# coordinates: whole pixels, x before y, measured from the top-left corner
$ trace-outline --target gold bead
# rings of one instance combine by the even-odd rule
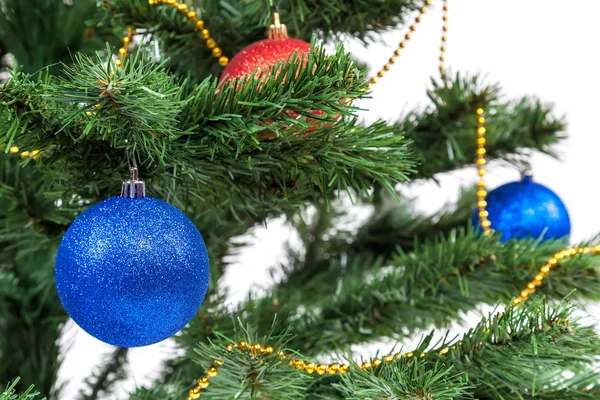
[[[131,39],[130,37],[126,36],[124,37],[123,38],[123,43],[126,44],[130,43]]]
[[[527,298],[529,296],[529,292],[525,290],[523,290],[522,292],[521,290],[520,297],[523,298]]]
[[[414,25],[413,24],[410,28],[410,30],[414,32],[416,30],[416,26]]]
[[[423,352],[422,352],[419,357],[421,358],[425,357],[425,353]]]
[[[200,397],[200,388],[198,387],[194,387],[189,391],[189,395],[192,399],[196,399]]]
[[[396,353],[395,355],[394,353],[394,358],[397,359],[401,359],[403,356],[404,355],[400,353]]]
[[[127,50],[126,49],[122,47],[122,48],[119,49],[119,53],[121,56],[125,56],[127,52]]]
[[[443,35],[442,37],[442,41],[445,41],[443,42],[447,41],[447,35]]]
[[[391,363],[393,360],[393,356],[391,355],[387,355],[384,357],[384,361],[385,360],[387,364],[391,364]]]
[[[478,190],[477,192],[477,196],[480,197],[485,197],[487,194],[488,193],[484,190]]]
[[[444,11],[448,11],[448,6],[446,5],[444,5],[443,8]]]
[[[477,134],[482,135],[486,133],[486,128],[484,127],[479,127],[477,130]]]
[[[410,40],[411,38],[411,34],[409,33],[408,32],[405,36],[406,41],[407,40]]]
[[[377,73],[378,77],[383,77],[384,76],[384,72],[382,71],[380,71]]]
[[[421,19],[418,15],[415,19],[416,24],[417,23],[420,23],[421,21]]]
[[[482,158],[481,158],[476,161],[476,163],[477,165],[482,166],[486,164],[486,160]]]
[[[443,31],[446,31],[444,32],[448,31],[448,28],[445,24],[443,27]]]
[[[339,370],[339,365],[334,363],[328,366],[327,371],[330,375],[335,375]]]
[[[204,21],[202,20],[198,20],[196,23],[196,28],[200,30],[204,30]]]
[[[396,58],[395,57],[391,57],[389,60],[389,61],[390,64],[394,64],[396,62]]]
[[[484,200],[482,200],[477,202],[477,206],[481,208],[485,208],[487,206],[487,202]]]
[[[15,146],[11,146],[13,147],[10,147],[9,152],[15,154],[13,153],[18,153],[19,151],[19,147]]]
[[[120,59],[116,59],[118,60],[115,60],[115,63],[116,67],[121,67],[122,65],[122,61]]]
[[[481,180],[480,179],[477,183],[477,187],[478,186],[482,188],[484,188],[486,184],[485,185],[485,181]]]
[[[215,359],[214,362],[215,365],[219,367],[223,365],[224,363],[225,362],[221,359]]]
[[[305,370],[308,374],[312,374],[315,370],[315,364],[312,362],[310,362],[305,365]]]
[[[526,289],[529,294],[534,294],[536,290],[535,287],[535,285],[528,284]],[[529,287],[530,285],[534,287]]]
[[[204,389],[208,387],[209,385],[209,381],[208,377],[204,377],[206,376],[198,378],[197,383],[198,381],[198,386],[202,389]]]
[[[222,66],[226,66],[228,63],[229,59],[227,57],[223,56],[219,58],[219,64]]]
[[[237,344],[238,349],[242,350],[246,350],[248,347],[248,343],[246,341],[242,340],[240,340]]]
[[[402,50],[399,49],[395,50],[395,54],[396,56],[400,56],[401,55],[401,51]],[[402,44],[401,45],[403,48],[404,46],[402,46]],[[405,42],[401,42],[403,43]]]
[[[445,355],[447,352],[448,354],[449,348],[447,347],[444,348],[439,351],[440,356],[441,355]]]
[[[477,149],[476,153],[478,154],[476,155],[482,156],[486,154],[486,149],[484,148],[479,148],[480,149]]]
[[[318,375],[324,375],[327,370],[327,366],[324,364],[320,364],[316,366],[316,371]]]
[[[374,84],[377,83],[377,79],[376,77],[372,77],[370,81],[373,85]]]
[[[229,352],[231,352],[233,349],[233,345],[231,344],[227,344],[226,346],[226,350]]]
[[[477,144],[479,145],[483,145],[482,146],[486,144],[486,139],[484,138],[478,138],[477,140]]]
[[[149,4],[152,5],[156,4],[156,1],[154,0],[149,0]]]
[[[491,226],[491,222],[488,220],[484,220],[486,221],[482,221],[481,224],[483,228],[489,228]]]
[[[552,266],[556,265],[557,264],[557,260],[553,258],[549,260],[548,259],[548,264]],[[579,249],[582,250],[584,249]]]
[[[439,68],[440,71],[444,71],[446,69],[444,65],[440,65]]]
[[[207,373],[209,377],[213,377],[217,375],[218,371],[216,367],[212,366],[208,368]]]
[[[527,284],[527,288],[533,290],[535,290],[535,286],[536,287],[534,283],[531,282]]]
[[[443,44],[440,48],[441,51],[446,51],[446,46],[444,45]]]
[[[365,370],[366,371],[370,369],[371,369],[371,363],[367,361],[368,362],[363,362],[362,366],[361,364],[361,369]]]
[[[269,356],[273,354],[274,350],[272,346],[267,346],[263,348],[262,349],[262,354],[265,356]]]
[[[426,13],[427,12],[427,8],[425,7],[424,7],[419,11],[422,13]]]
[[[448,21],[448,16],[446,15],[444,15],[443,18],[444,21]]]
[[[376,368],[380,366],[382,362],[382,360],[380,359],[374,359],[372,362],[373,369],[374,368]]]
[[[400,44],[401,49],[402,48],[405,48],[406,46],[406,42],[404,41],[403,40]]]
[[[296,369],[300,370],[304,369],[305,364],[303,360],[295,360],[294,363],[294,367],[295,365]]]
[[[197,15],[198,14],[194,11],[189,11],[187,14],[188,19],[192,20],[196,19]]]
[[[514,306],[518,306],[521,302],[522,301],[518,298],[515,298],[512,302],[512,303]]]
[[[188,7],[187,4],[181,3],[177,5],[178,10],[181,11],[186,11]]]
[[[485,218],[489,215],[488,211],[480,211],[479,213],[479,217],[481,218]]]
[[[478,117],[477,122],[480,124],[484,124],[486,120],[485,119],[484,117]]]
[[[387,64],[384,66],[384,70],[386,71],[389,71],[391,67],[389,64]]]
[[[205,39],[209,39],[210,37],[210,33],[208,29],[202,29],[201,33],[204,40]]]
[[[342,364],[339,369],[340,374],[344,374],[348,372],[349,368],[350,367],[346,364]]]
[[[25,151],[21,153],[20,156],[22,158],[28,157],[30,155],[29,151]]]
[[[253,355],[257,355],[261,350],[261,346],[262,347],[259,343],[255,343],[250,346],[250,351]]]
[[[216,57],[221,57],[222,55],[222,50],[219,48],[217,47],[212,50],[212,53],[215,58]]]
[[[37,156],[40,152],[40,150],[36,150],[38,149],[34,150],[31,152],[31,156],[33,157]]]
[[[540,274],[536,274],[538,275],[535,275],[534,280],[537,281],[542,282],[544,278],[544,275]]]
[[[279,351],[277,355],[281,360],[282,358],[282,360],[286,358],[286,356],[284,352],[283,351]]]
[[[214,49],[216,47],[216,43],[214,39],[211,38],[206,41],[206,46],[210,49]]]
[[[476,114],[481,115],[485,112],[484,111],[482,108],[478,108],[476,111]]]
[[[439,57],[440,61],[444,61],[445,59],[446,58],[442,55]]]

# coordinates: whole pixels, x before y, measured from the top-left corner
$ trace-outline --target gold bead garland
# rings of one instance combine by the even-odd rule
[[[228,57],[224,56],[222,49],[219,48],[215,40],[211,37],[210,32],[206,27],[203,19],[200,19],[195,11],[189,9],[187,4],[178,2],[175,0],[149,0],[149,5],[166,5],[174,7],[179,12],[185,15],[189,20],[193,22],[196,29],[200,32],[202,37],[205,41],[206,46],[212,51],[213,57],[217,58],[220,65],[224,67],[228,64],[229,60]]]
[[[538,273],[534,277],[519,294],[519,296],[513,300],[513,305],[517,306],[528,299],[531,294],[535,293],[537,287],[541,286],[545,277],[558,265],[561,260],[572,257],[578,254],[600,254],[600,245],[589,246],[565,249],[555,254],[540,268]]]
[[[476,110],[477,126],[477,139],[476,143],[477,147],[476,154],[476,162],[479,179],[477,183],[477,205],[480,224],[483,231],[484,235],[489,236],[491,233],[491,222],[488,218],[487,204],[486,199],[487,194],[484,177],[485,175],[485,169],[484,167],[486,163],[485,157],[486,151],[485,146],[486,140],[485,135],[486,133],[484,111],[482,107]]]
[[[443,0],[443,25],[442,29],[443,31],[441,40],[442,42],[440,49],[440,53],[439,62],[440,60],[439,69],[443,78],[445,75],[445,70],[446,68],[444,63],[445,61],[446,44],[448,27],[447,25],[448,17],[448,7],[447,0]]]
[[[402,51],[406,46],[407,41],[412,38],[411,32],[415,32],[417,24],[421,22],[421,15],[427,13],[427,6],[431,5],[431,0],[426,0],[426,6],[420,9],[420,15],[415,18],[415,22],[410,26],[410,32],[406,33],[404,40],[401,41],[398,48],[394,52],[394,54],[384,66],[377,74],[377,76],[372,77],[369,84],[365,90],[370,90],[371,86],[372,85],[377,83],[378,79],[383,77],[385,73],[391,69],[391,65],[396,62],[396,57],[401,55]]]
[[[133,36],[135,34],[135,30],[131,28],[127,28],[127,35],[123,37],[123,44],[118,53],[119,53],[119,60],[118,58],[115,62],[116,67],[121,67],[123,63],[123,59],[127,57],[129,53],[128,49],[131,44],[132,44]]]
[[[9,148],[9,153],[13,154],[20,153],[19,156],[22,158],[30,157],[36,160],[40,158],[41,154],[40,155],[40,150],[26,151],[24,151],[20,152],[20,148],[16,146],[13,146]]]
[[[556,253],[540,268],[539,273],[535,275],[534,279],[526,285],[525,289],[521,291],[518,297],[513,300],[512,305],[517,307],[529,298],[541,284],[552,269],[556,268],[561,260],[572,257],[578,254],[600,254],[600,244],[596,245],[574,248],[568,248]],[[346,374],[356,367],[344,363],[316,364],[312,361],[290,358],[289,365],[309,374],[327,375]],[[225,345],[227,353],[236,349],[240,351],[248,351],[255,357],[269,357],[275,352],[272,346],[264,346],[259,343],[250,344],[242,339],[236,345],[230,344]],[[218,367],[223,366],[224,360],[217,359],[207,370],[207,375],[198,378],[198,385],[189,391],[189,396],[185,400],[196,399],[200,397],[200,391],[209,386],[209,379],[215,377],[218,373]],[[389,354],[381,358],[377,358],[361,363],[360,368],[365,371],[370,371],[376,369],[384,363],[389,365],[395,360],[405,358],[412,358],[416,356],[415,352]],[[436,353],[444,357],[463,343],[459,341],[454,345],[444,347]],[[275,355],[282,360],[289,358],[282,350]],[[419,352],[418,357],[423,358],[428,354],[424,352]],[[498,313],[496,317],[501,318],[504,313]],[[480,343],[477,347],[481,348],[484,344]],[[477,115],[483,115],[483,111]]]

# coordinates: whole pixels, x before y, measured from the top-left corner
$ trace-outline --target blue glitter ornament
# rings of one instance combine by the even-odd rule
[[[175,207],[158,199],[146,197],[143,182],[133,180],[125,182],[121,197],[111,197],[91,207],[72,223],[63,238],[58,251],[55,268],[56,287],[63,306],[72,319],[84,330],[101,341],[120,347],[138,347],[159,342],[175,334],[192,319],[201,305],[207,290],[209,278],[209,259],[203,239],[193,223]]]
[[[533,182],[531,176],[527,175],[520,181],[505,184],[489,192],[486,199],[488,215],[493,230],[502,233],[501,241],[506,242],[512,239],[538,238],[542,237],[542,240],[566,238],[570,233],[571,225],[567,209],[559,197],[550,189],[540,184]],[[474,228],[480,230],[479,210],[475,210],[471,221]]]

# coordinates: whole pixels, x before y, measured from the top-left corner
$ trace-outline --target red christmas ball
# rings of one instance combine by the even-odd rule
[[[256,68],[264,69],[275,65],[281,60],[287,60],[289,56],[297,52],[299,57],[309,52],[310,48],[310,44],[302,40],[287,37],[283,38],[266,39],[252,44],[241,51],[232,58],[222,73],[220,79],[222,83],[240,77],[251,74]],[[304,59],[306,63],[306,55]]]

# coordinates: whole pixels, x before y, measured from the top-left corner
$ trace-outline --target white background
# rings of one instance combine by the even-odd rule
[[[597,39],[600,35],[600,2],[589,0],[572,3],[555,0],[450,0],[447,64],[453,72],[485,73],[489,82],[500,82],[508,99],[530,94],[555,105],[557,115],[567,115],[569,137],[560,147],[562,162],[540,155],[533,156],[534,175],[537,181],[548,186],[560,195],[570,211],[573,242],[588,239],[600,231],[598,180],[600,138],[598,128],[600,81]],[[395,66],[374,89],[373,99],[360,105],[371,110],[364,116],[370,121],[377,117],[395,121],[404,111],[428,104],[425,93],[430,77],[436,75],[441,33],[441,0],[434,0],[434,4],[425,16]],[[253,283],[262,284],[269,279],[265,269],[285,254],[282,245],[287,238],[294,239],[294,235],[278,220],[270,223],[268,229],[255,229],[253,245],[245,250],[226,276],[225,284],[231,288],[235,300],[241,299]],[[71,326],[63,342],[71,344],[59,377],[69,381],[61,399],[74,399],[85,377],[111,347],[94,339],[75,326]],[[170,340],[156,345],[130,350],[129,379],[120,385],[117,398],[122,398],[137,385],[147,384],[160,370],[161,361],[173,351]],[[433,211],[448,201],[456,198],[460,184],[475,183],[475,170],[471,168],[442,176],[439,185],[428,183],[413,185],[412,192],[419,195],[418,208],[425,211]],[[400,30],[384,35],[384,43],[371,45],[367,51],[359,42],[347,41],[348,47],[359,58],[368,62],[374,74],[388,59],[406,31]],[[519,178],[519,172],[512,168],[492,164],[487,175],[490,188]],[[381,345],[384,352],[391,344],[376,344],[356,350],[367,355]],[[595,305],[588,305],[586,310],[600,318],[600,309]],[[478,319],[477,315],[469,315],[465,321],[467,326]],[[456,326],[458,333],[465,328]]]

